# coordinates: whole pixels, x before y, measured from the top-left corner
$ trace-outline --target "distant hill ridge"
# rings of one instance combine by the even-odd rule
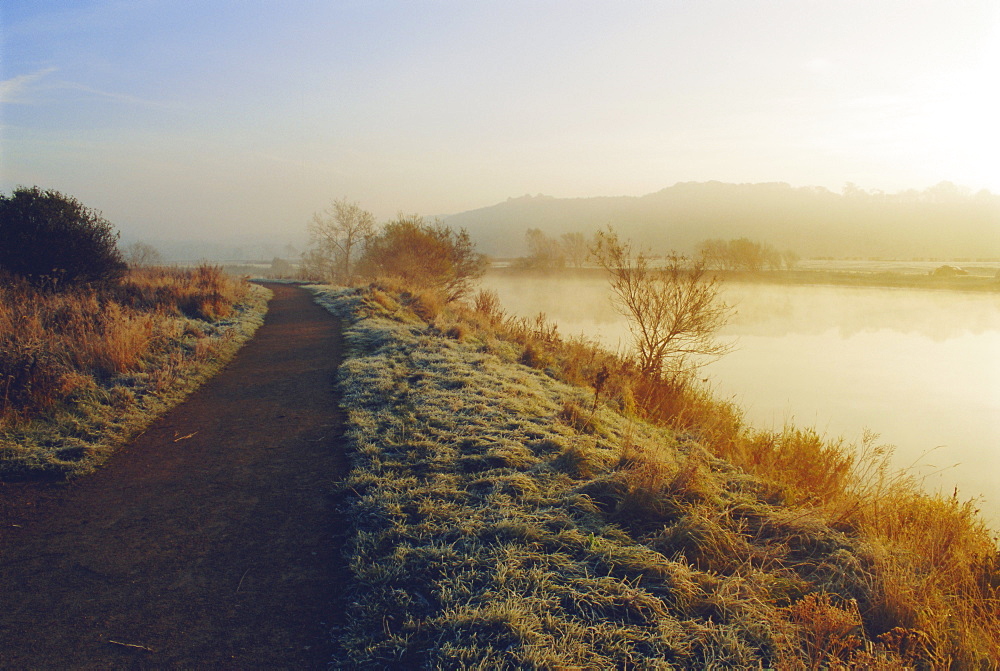
[[[807,257],[947,258],[1000,259],[1000,196],[984,190],[975,193],[946,181],[922,191],[913,190],[890,194],[866,191],[849,184],[840,194],[821,187],[793,187],[785,183],[732,184],[714,181],[680,183],[641,197],[557,198],[543,195],[514,198],[495,205],[444,217],[449,226],[467,228],[482,251],[498,257],[525,255],[525,231],[535,227],[554,237],[572,231],[590,233],[611,224],[623,235],[657,251],[674,250],[690,254],[703,239],[748,237],[795,251]]]

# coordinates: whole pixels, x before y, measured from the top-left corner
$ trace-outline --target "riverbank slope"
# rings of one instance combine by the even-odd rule
[[[447,309],[430,297],[376,288],[319,291],[317,300],[344,319],[347,350],[339,381],[351,471],[342,489],[351,528],[347,554],[353,578],[339,661],[344,668],[373,668],[387,665],[610,668],[632,665],[649,668],[731,666],[799,668],[838,663],[857,668],[984,666],[1000,655],[1000,614],[996,601],[1000,563],[995,542],[967,504],[925,495],[883,469],[877,454],[855,455],[842,445],[827,445],[810,432],[753,433],[731,412],[673,408],[668,422],[641,420],[639,389],[592,372],[614,361],[580,343],[564,343],[544,323],[512,320],[482,297],[475,308]]]

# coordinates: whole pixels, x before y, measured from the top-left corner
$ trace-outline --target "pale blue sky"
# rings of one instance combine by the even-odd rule
[[[400,211],[433,215],[462,211],[532,192],[558,196],[642,195],[681,181],[783,182],[840,189],[846,182],[889,191],[926,187],[943,180],[1000,193],[1000,4],[995,1],[835,0],[643,2],[461,1],[457,0],[377,2],[158,0],[87,1],[2,0],[0,15],[0,190],[32,184],[64,191],[98,208],[131,239],[259,237],[271,228],[299,237],[310,215],[336,196],[358,201],[383,220]]]

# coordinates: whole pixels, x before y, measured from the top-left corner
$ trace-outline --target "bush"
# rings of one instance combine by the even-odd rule
[[[420,216],[401,216],[395,221],[388,223],[380,233],[369,239],[360,263],[363,272],[371,278],[395,278],[411,289],[437,291],[449,302],[460,298],[469,292],[473,282],[485,270],[485,258],[476,251],[466,230],[457,232],[439,223],[432,225],[425,223]]]
[[[10,196],[0,195],[0,269],[23,277],[33,284],[54,289],[72,285],[116,283],[124,276],[127,266],[117,246],[118,234],[100,213],[84,206],[75,199],[53,190],[43,191],[37,187],[18,187]]]
[[[163,264],[164,260],[162,254],[152,245],[142,242],[134,242],[126,247],[124,251],[124,257],[130,267],[134,268],[141,267],[158,266]]]
[[[656,267],[645,253],[634,254],[630,243],[621,241],[610,227],[595,236],[592,254],[598,264],[608,272],[615,306],[627,318],[642,373],[649,379],[670,379],[685,383],[693,376],[698,367],[728,352],[731,346],[715,339],[716,334],[728,319],[730,308],[719,299],[720,287],[716,279],[708,275],[703,260],[688,264],[686,259],[671,253],[662,267]]]

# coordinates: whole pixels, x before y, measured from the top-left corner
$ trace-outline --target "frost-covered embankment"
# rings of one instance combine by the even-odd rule
[[[793,664],[816,661],[889,659],[889,648],[864,651],[861,615],[875,596],[858,542],[827,526],[812,510],[787,508],[775,501],[775,490],[711,456],[695,440],[653,427],[601,406],[592,412],[593,390],[565,385],[518,362],[523,353],[515,346],[436,317],[427,323],[397,297],[376,289],[320,290],[316,300],[344,319],[347,350],[339,381],[352,471],[344,487],[351,536],[348,553],[353,579],[340,663],[348,668],[405,667],[596,668]],[[834,623],[817,635],[819,621]]]

